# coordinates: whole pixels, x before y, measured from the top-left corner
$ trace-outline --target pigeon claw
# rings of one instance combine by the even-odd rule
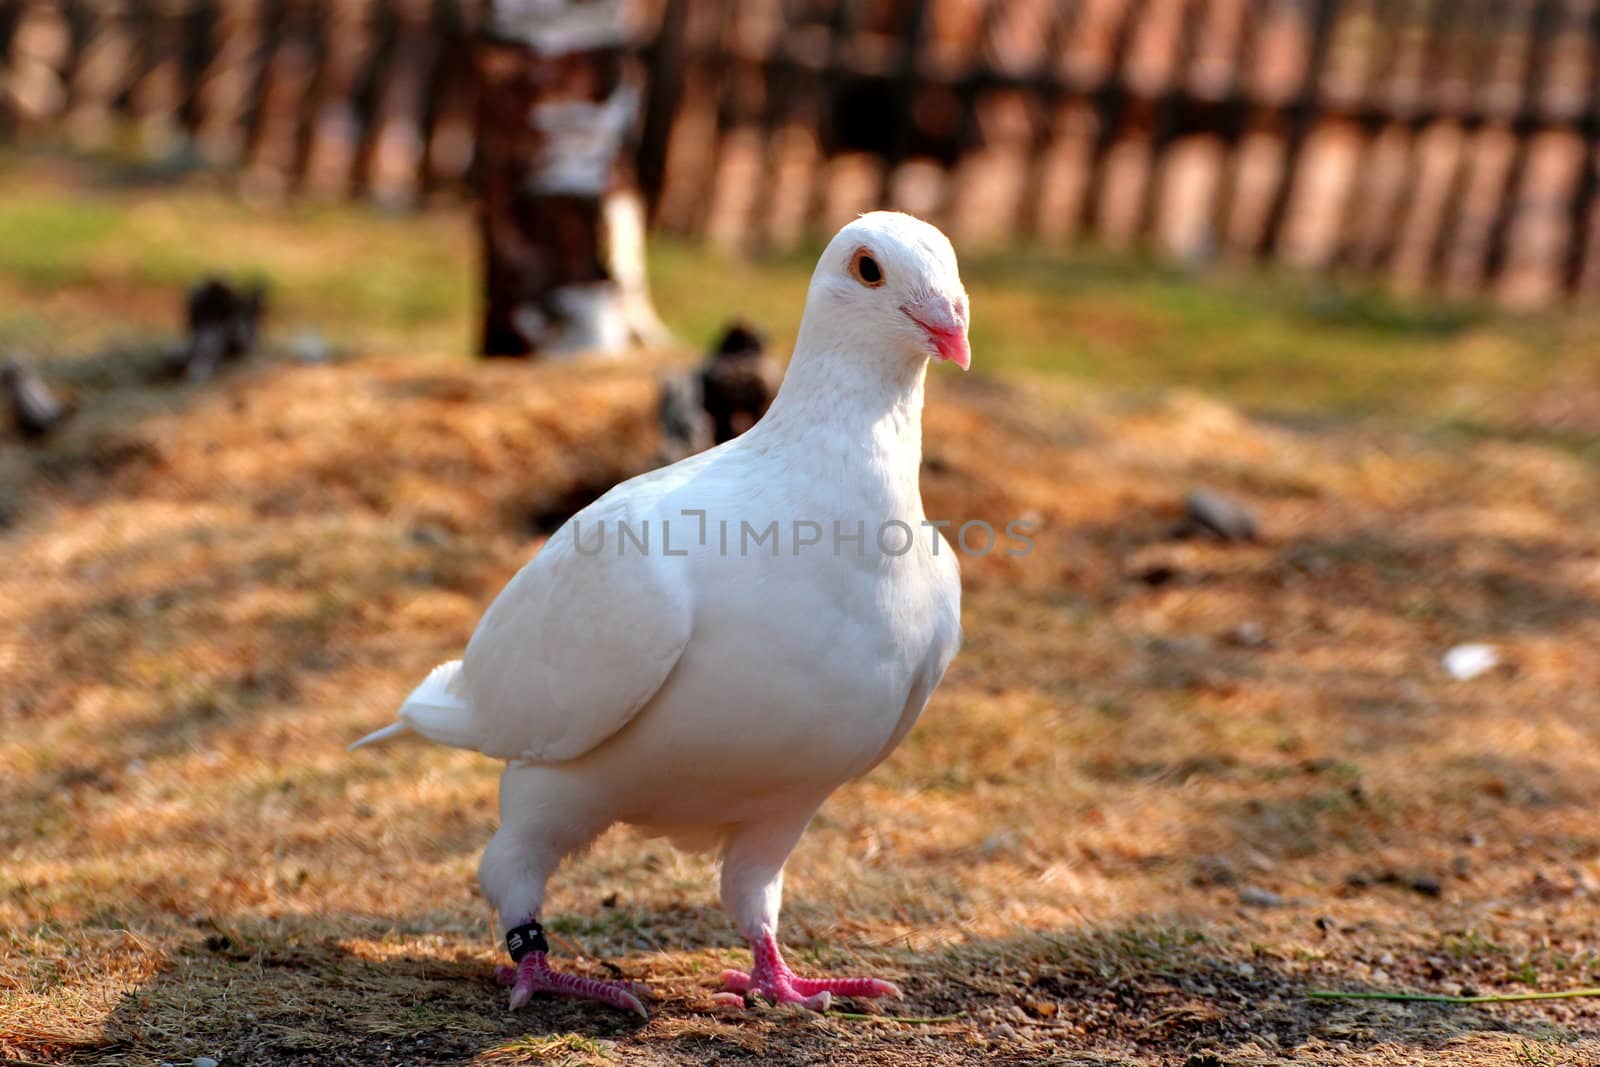
[[[638,994],[647,993],[647,988],[637,983],[602,981],[558,972],[550,966],[544,952],[531,952],[515,967],[499,967],[496,973],[497,983],[511,987],[509,1003],[511,1010],[517,1010],[528,1004],[536,992],[594,1001],[623,1011],[632,1012],[647,1020],[648,1014]]]
[[[716,1003],[732,1007],[746,1008],[754,998],[776,1006],[794,1004],[811,1011],[826,1012],[832,1004],[833,994],[826,989],[810,990],[800,988],[801,981],[790,975],[774,975],[758,978],[742,971],[728,970],[723,972],[722,978],[726,991],[715,995]]]
[[[870,998],[903,996],[900,989],[891,982],[873,978],[806,978],[793,974],[783,959],[775,938],[768,933],[753,948],[754,965],[751,971],[725,970],[721,976],[725,991],[716,995],[717,1003],[733,1006],[744,1002],[746,998],[756,997],[775,1005],[797,1004],[810,1010],[826,1012],[835,997]]]

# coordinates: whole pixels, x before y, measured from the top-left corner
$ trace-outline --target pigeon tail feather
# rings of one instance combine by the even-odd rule
[[[370,743],[380,742],[413,731],[436,742],[456,747],[475,748],[479,745],[476,726],[469,703],[452,690],[462,665],[460,660],[446,662],[433,669],[424,681],[410,694],[397,711],[398,722],[374,732],[351,745],[351,749]]]
[[[396,715],[417,732],[436,742],[457,747],[476,748],[479,743],[477,727],[468,702],[454,691],[462,665],[461,660],[453,660],[436,667],[405,701]]]
[[[366,735],[346,747],[348,752],[368,745],[382,743],[401,735],[412,732],[410,725],[404,722],[396,722]]]

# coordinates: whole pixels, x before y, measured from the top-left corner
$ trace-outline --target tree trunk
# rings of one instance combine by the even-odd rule
[[[638,80],[620,0],[491,0],[485,36],[477,45],[476,62],[479,81],[479,217],[483,244],[485,304],[481,351],[484,356],[562,356],[617,353],[633,345],[656,342],[666,336],[649,300],[644,267],[644,215],[629,156],[639,99]]]

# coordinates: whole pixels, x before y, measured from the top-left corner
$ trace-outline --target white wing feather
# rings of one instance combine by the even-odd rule
[[[563,527],[510,583],[489,609],[467,646],[460,683],[473,719],[474,748],[494,757],[554,763],[579,757],[624,727],[664,684],[691,636],[691,604],[682,584],[661,573],[660,560],[629,548],[627,555],[617,555],[613,536],[604,552],[591,556],[576,552],[573,530]]]
[[[468,705],[475,749],[499,758],[548,763],[576,759],[623,728],[663,687],[692,636],[694,604],[683,573],[660,555],[655,541],[645,553],[630,544],[623,552],[616,524],[627,521],[636,532],[649,520],[655,537],[661,536],[656,504],[675,488],[699,474],[721,450],[714,449],[619,485],[564,525],[506,587],[486,613],[470,641],[455,688]],[[603,551],[589,555],[603,522],[607,526]]]
[[[481,619],[462,660],[437,666],[399,708],[397,722],[358,740],[351,749],[414,732],[437,742],[478,751],[496,758],[545,763],[563,762],[584,755],[624,727],[664,685],[691,637],[693,604],[683,574],[669,567],[651,549],[619,551],[618,522],[627,522],[637,532],[651,518],[656,505],[668,492],[697,475],[721,449],[715,449],[620,484],[563,526],[508,584]],[[580,528],[585,546],[594,544],[602,523],[608,528],[603,552],[578,551]]]

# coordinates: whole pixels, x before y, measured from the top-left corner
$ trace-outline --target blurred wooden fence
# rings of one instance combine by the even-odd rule
[[[856,211],[887,203],[934,218],[970,245],[1024,238],[1047,244],[1083,239],[1149,248],[1190,263],[1221,257],[1277,259],[1305,267],[1387,275],[1404,287],[1493,295],[1524,306],[1600,289],[1600,0],[658,0],[641,6],[639,40],[652,80],[641,125],[640,168],[658,225],[736,246],[787,246],[825,232]],[[367,195],[398,204],[458,186],[471,170],[474,114],[470,45],[483,0],[0,0],[0,132],[136,144],[157,152],[188,144],[203,158],[239,166],[249,187],[287,193]]]
[[[0,0],[0,134],[64,140],[80,148],[115,148],[167,161],[238,167],[248,190],[263,194],[369,195],[383,202],[403,206],[432,191],[460,185],[473,160],[474,108],[470,43],[482,0]]]

